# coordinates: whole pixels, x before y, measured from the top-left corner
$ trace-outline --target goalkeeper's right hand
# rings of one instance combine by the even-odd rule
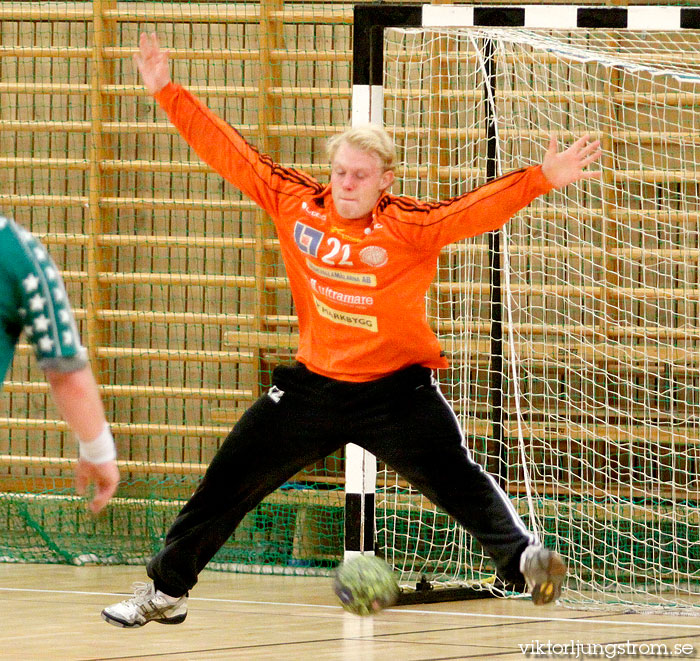
[[[156,33],[147,34],[143,32],[140,37],[139,46],[139,51],[134,54],[134,61],[141,75],[144,84],[150,94],[154,96],[170,82],[169,59],[168,51],[161,50]]]

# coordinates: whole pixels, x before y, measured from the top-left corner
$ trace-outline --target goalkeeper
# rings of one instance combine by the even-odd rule
[[[139,627],[150,621],[175,624],[186,619],[188,593],[211,558],[228,539],[245,514],[296,473],[352,441],[370,451],[457,520],[488,552],[505,582],[528,587],[536,604],[548,603],[559,596],[566,569],[561,556],[537,544],[496,482],[470,458],[458,421],[437,386],[431,371],[448,365],[425,317],[425,294],[434,277],[440,249],[452,242],[496,229],[536,197],[599,172],[583,170],[600,156],[599,142],[583,137],[561,152],[552,139],[542,164],[513,172],[456,198],[428,203],[387,193],[394,179],[394,145],[385,131],[371,126],[351,129],[329,141],[330,184],[325,186],[305,174],[279,165],[247,143],[241,135],[190,93],[170,80],[168,57],[154,35],[142,35],[135,60],[146,87],[199,157],[269,214],[274,221],[297,312],[300,336],[296,365],[275,368],[272,388],[243,415],[218,450],[196,491],[177,516],[160,551],[148,562],[147,572],[153,583],[139,587],[133,597],[103,609],[102,618],[119,627]]]
[[[119,479],[114,442],[105,417],[103,405],[83,347],[61,277],[46,249],[31,233],[6,217],[0,217],[0,281],[2,285],[0,296],[0,377],[3,381],[13,359],[16,345],[23,330],[34,349],[39,365],[43,370],[60,413],[79,440],[79,460],[75,469],[77,491],[82,495],[92,484],[95,488],[89,506],[94,513],[98,513],[115,493]]]

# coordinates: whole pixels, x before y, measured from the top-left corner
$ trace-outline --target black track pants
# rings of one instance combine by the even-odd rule
[[[312,373],[302,365],[276,367],[273,376],[273,389],[255,402],[234,427],[211,462],[199,486],[178,515],[166,537],[164,548],[148,563],[148,573],[158,589],[174,597],[184,594],[196,584],[198,575],[249,511],[303,468],[318,461],[351,441],[378,457],[459,522],[492,557],[505,581],[522,582],[518,566],[520,553],[532,539],[506,496],[491,477],[469,457],[455,414],[432,381],[430,369],[415,365],[373,382],[358,383],[338,381]]]

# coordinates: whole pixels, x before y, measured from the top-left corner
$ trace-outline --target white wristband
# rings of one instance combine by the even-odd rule
[[[96,464],[102,464],[116,459],[116,450],[114,440],[108,423],[105,423],[104,427],[100,434],[94,440],[86,442],[79,439],[79,455],[81,460]]]

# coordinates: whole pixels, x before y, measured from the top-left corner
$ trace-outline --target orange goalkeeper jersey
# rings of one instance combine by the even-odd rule
[[[383,194],[368,220],[345,220],[335,211],[330,189],[306,174],[279,165],[247,143],[240,134],[181,86],[171,83],[155,96],[172,122],[200,158],[267,212],[275,223],[297,313],[300,337],[297,359],[314,372],[339,380],[358,382],[376,379],[415,363],[435,369],[448,366],[426,317],[425,295],[436,274],[438,256],[444,245],[498,228],[534,198],[552,189],[539,165],[515,171],[463,195],[440,202],[420,202],[408,197]]]

